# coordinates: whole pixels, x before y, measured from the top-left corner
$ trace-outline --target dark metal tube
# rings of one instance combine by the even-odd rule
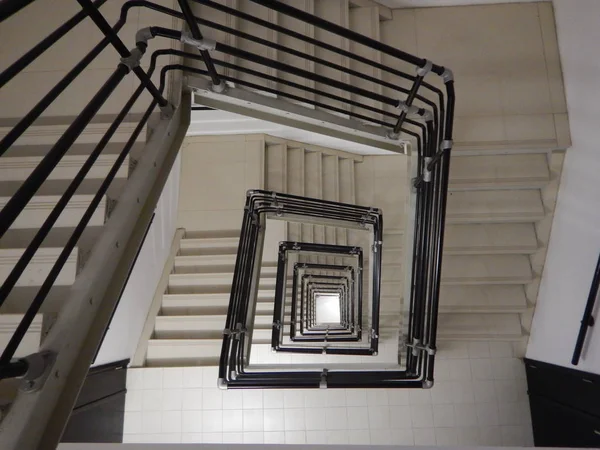
[[[593,326],[595,321],[593,317],[593,313],[596,299],[600,288],[600,256],[595,269],[594,275],[585,308],[576,342],[576,343],[571,363],[574,365],[578,365],[580,359],[588,329]]]
[[[77,25],[83,21],[87,17],[87,13],[83,11],[79,11],[76,15],[63,24],[31,49],[0,74],[0,89],[9,81],[28,66],[32,62]],[[96,0],[93,5],[98,8],[108,0]],[[15,3],[25,6],[28,2],[17,0]],[[4,2],[0,3],[0,11],[3,8]],[[2,17],[2,12],[0,12],[0,17]]]
[[[21,377],[25,375],[29,369],[29,365],[25,360],[21,359],[17,359],[9,362],[6,364],[0,364],[0,380],[4,379]]]
[[[82,7],[89,15],[92,20],[100,30],[110,41],[121,57],[125,58],[131,56],[128,49],[100,12],[94,6],[90,0],[77,0]],[[163,97],[161,93],[144,70],[140,66],[136,66],[132,70],[141,82],[157,102],[159,106],[164,107],[168,105],[168,101]]]

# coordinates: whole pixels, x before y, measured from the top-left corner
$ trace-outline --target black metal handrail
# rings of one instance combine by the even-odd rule
[[[0,158],[110,44],[121,59],[111,76],[53,146],[32,173],[0,212],[0,238],[5,234],[53,170],[119,84],[132,71],[141,83],[124,105],[31,241],[0,289],[0,309],[82,182],[144,91],[149,93],[152,100],[62,251],[59,257],[33,300],[16,332],[0,358],[0,378],[25,373],[27,363],[11,360],[26,331],[48,295],[68,257],[83,234],[93,214],[152,114],[158,107],[167,116],[173,109],[164,96],[167,74],[176,71],[211,79],[214,92],[223,93],[226,82],[360,120],[388,131],[388,138],[397,140],[400,135],[415,138],[419,173],[414,183],[416,190],[415,235],[414,240],[408,340],[407,370],[393,380],[377,372],[367,375],[368,379],[379,387],[400,385],[414,387],[415,380],[431,383],[433,379],[433,357],[435,352],[438,302],[454,109],[454,86],[452,73],[446,68],[389,46],[276,0],[250,0],[258,4],[413,65],[416,74],[407,73],[211,0],[192,0],[198,3],[366,65],[396,77],[398,82],[387,81],[327,60],[195,15],[187,0],[178,0],[181,12],[144,0],[132,0],[124,3],[118,21],[111,27],[99,9],[107,0],[78,0],[82,10],[76,14],[0,73],[0,89],[88,17],[105,36],[0,140]],[[391,90],[394,94],[388,95],[307,70],[221,42],[211,42],[204,37],[200,26],[226,33],[294,57]],[[191,34],[162,27],[149,27],[137,40],[131,52],[117,34],[127,22],[128,11],[134,7],[144,8],[184,20]],[[139,58],[146,52],[148,39],[156,36],[182,41],[198,49],[197,53],[168,48],[154,51],[149,69],[145,71],[139,64]],[[244,366],[236,349],[248,345],[243,334],[239,339],[228,341],[231,345],[226,355],[221,355],[221,364],[226,359],[243,374]],[[32,0],[5,0],[0,7],[0,23],[31,4]],[[165,65],[160,72],[160,85],[156,87],[151,78],[160,56],[184,57],[184,63]],[[236,264],[235,288],[240,292],[249,292],[251,280],[237,275],[237,269],[254,264],[244,256]],[[238,298],[230,302],[228,314],[239,318],[248,316],[248,305]],[[338,387],[356,385],[358,378],[351,373],[345,381],[333,372],[329,378]],[[430,72],[443,78],[445,92],[425,80]],[[251,254],[254,235],[240,240],[240,249]],[[314,82],[316,87],[292,81],[279,74],[285,73]],[[261,68],[273,68],[278,76],[247,67],[242,60]],[[317,379],[311,374],[304,382],[292,376],[300,385],[313,385]],[[371,318],[370,327],[377,330],[379,326],[378,310]],[[234,57],[229,60],[220,59],[211,54],[212,50]],[[312,95],[338,102],[335,106],[316,99]],[[333,89],[352,94],[351,98],[333,93]],[[253,385],[253,374],[246,374],[249,386]],[[204,63],[205,69],[193,66],[196,61]],[[230,69],[229,74],[217,72],[217,68]],[[241,75],[249,75],[258,80],[250,82]],[[238,323],[228,323],[227,327],[234,330]],[[380,268],[376,267],[374,276],[379,277]],[[373,107],[373,99],[382,105]],[[344,320],[355,322],[345,315]],[[351,315],[353,309],[343,312]]]
[[[594,311],[597,298],[600,291],[600,256],[599,256],[590,288],[588,297],[582,318],[571,363],[574,365],[578,365],[581,357],[586,337],[590,327],[595,325]]]

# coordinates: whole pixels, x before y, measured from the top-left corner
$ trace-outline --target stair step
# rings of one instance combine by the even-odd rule
[[[202,316],[158,316],[155,321],[154,336],[157,339],[217,339],[222,337],[226,321],[226,315],[204,315]],[[273,321],[272,316],[268,315],[257,315],[254,320],[255,328],[255,338],[263,339],[265,337],[257,332],[268,328],[270,332]]]
[[[218,314],[226,312],[229,304],[230,296],[230,292],[225,293],[207,294],[164,294],[161,309],[161,315],[182,315],[189,314],[193,315],[208,314]],[[275,293],[275,290],[259,290],[258,295],[257,311],[261,311],[272,310]]]
[[[522,285],[463,285],[459,286],[441,286],[439,306],[441,312],[449,313],[453,312],[466,313],[515,313],[527,311],[527,301],[525,291]]]
[[[519,223],[505,223],[503,224],[480,224],[448,225],[445,232],[444,255],[483,254],[530,254],[536,252],[538,247],[536,231],[532,223],[525,224]]]
[[[42,326],[43,314],[36,314],[34,318],[15,353],[14,357],[24,357],[37,352],[41,341]],[[0,314],[0,353],[5,349],[21,321],[24,316],[20,314]]]
[[[29,176],[42,160],[42,156],[22,156],[17,157],[4,157],[0,159],[0,196],[12,196],[17,190],[25,179]],[[84,155],[68,155],[63,157],[37,192],[36,195],[62,195],[67,185],[77,174],[88,157]],[[77,191],[80,193],[95,193],[117,159],[119,155],[100,155],[86,176],[84,181]],[[113,183],[124,182],[128,177],[129,158],[127,157],[116,174]]]
[[[174,264],[174,273],[225,273],[234,272],[237,255],[233,254],[229,255],[196,255],[176,256]],[[263,263],[261,269],[261,273],[267,275],[276,269],[269,263]]]
[[[18,287],[41,286],[47,276],[58,258],[63,249],[61,248],[40,248],[33,257],[18,280],[16,286]],[[25,249],[0,249],[0,285],[4,282],[19,259],[22,255]],[[69,286],[74,282],[77,270],[78,252],[76,247],[69,256],[54,284],[58,286]]]
[[[468,256],[447,256],[443,258],[442,275],[442,283],[446,285],[467,284],[479,285],[484,284],[523,284],[531,282],[533,279],[530,262],[528,256],[524,255],[470,255]]]
[[[356,199],[355,186],[355,180],[354,161],[349,159],[339,159],[339,188],[340,202],[351,204],[355,204]]]
[[[279,192],[286,192],[287,144],[271,144],[266,147],[266,185],[268,190]]]
[[[222,339],[149,339],[148,344],[145,366],[152,367],[187,366],[199,366],[218,365],[222,343]]]
[[[233,267],[232,270],[225,272],[203,273],[172,273],[169,277],[169,286],[196,285],[231,285],[233,278]],[[264,281],[269,283],[272,281],[274,285],[275,276],[277,272],[277,267],[267,266],[261,268],[261,282]]]
[[[183,238],[180,242],[180,249],[179,254],[183,256],[200,255],[236,255],[237,253],[239,240],[239,230],[238,233],[238,237],[208,238]]]
[[[510,154],[506,155],[460,156],[453,157],[450,171],[449,190],[480,189],[506,189],[541,188],[549,182],[550,174],[546,154]]]
[[[522,223],[538,221],[545,217],[545,212],[539,190],[490,190],[488,191],[468,191],[450,192],[448,196],[447,211],[447,223],[451,224],[476,223],[498,223],[513,222]]]
[[[494,340],[503,341],[520,340],[523,336],[519,314],[439,314],[438,323],[438,339],[443,340]]]
[[[10,230],[39,229],[56,204],[59,200],[61,196],[39,196],[35,195],[29,202],[13,223]],[[93,199],[94,195],[75,195],[71,199],[57,220],[53,227],[56,228],[69,228],[77,226],[83,215]],[[104,197],[93,214],[88,224],[88,227],[103,226],[106,212],[106,198]],[[0,197],[0,210],[4,207],[10,198],[8,197]]]

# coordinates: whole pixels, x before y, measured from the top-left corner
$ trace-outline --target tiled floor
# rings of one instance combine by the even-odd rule
[[[216,386],[216,367],[197,368],[129,369],[128,374],[124,442],[170,442],[356,444],[441,445],[480,445],[533,446],[533,441],[523,362],[514,357],[511,344],[492,342],[443,343],[436,366],[436,384],[432,390],[266,390],[220,391]]]

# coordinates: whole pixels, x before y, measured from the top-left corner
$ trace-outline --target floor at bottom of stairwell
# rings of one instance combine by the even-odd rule
[[[446,342],[440,350],[436,365],[436,385],[430,390],[375,389],[317,390],[240,390],[221,391],[216,386],[216,367],[160,368],[128,369],[126,408],[124,428],[124,442],[225,443],[338,444],[452,445],[505,446],[534,446],[523,360],[516,358],[512,344],[501,342]]]

